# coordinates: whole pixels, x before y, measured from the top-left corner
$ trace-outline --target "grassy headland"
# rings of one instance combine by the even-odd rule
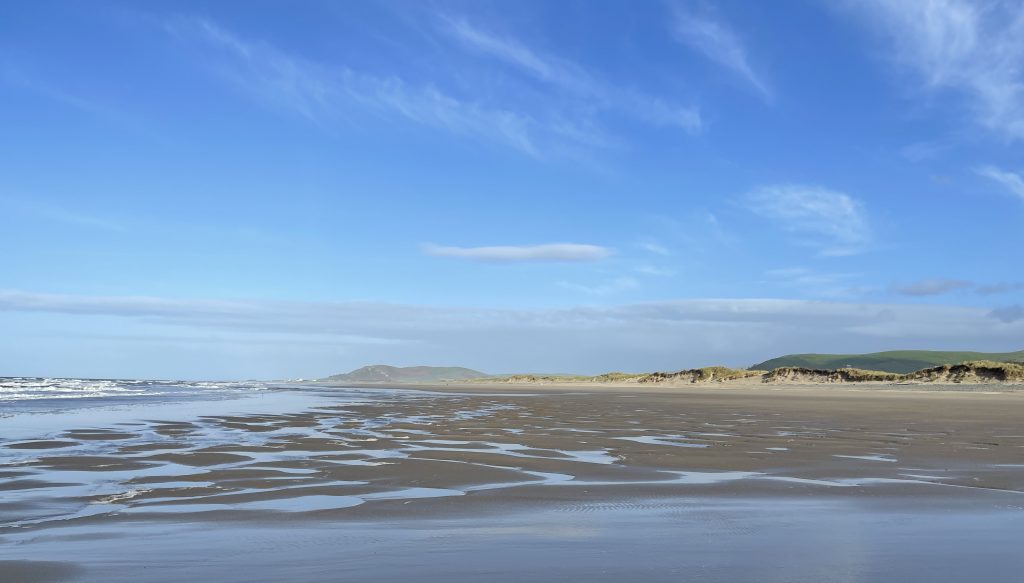
[[[794,354],[777,357],[754,365],[749,369],[770,371],[780,368],[801,368],[821,370],[857,369],[907,374],[927,368],[973,361],[985,361],[1017,363],[1024,363],[1024,351],[1001,353],[989,353],[965,351],[942,351],[906,350],[904,351],[891,351],[863,354]]]

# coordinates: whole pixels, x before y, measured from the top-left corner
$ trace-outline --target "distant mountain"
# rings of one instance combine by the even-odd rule
[[[319,380],[333,382],[375,383],[415,383],[464,380],[485,377],[486,373],[462,367],[437,367],[427,366],[397,367],[386,365],[370,365],[346,373],[334,375]]]
[[[946,352],[936,351],[911,350],[909,351],[892,351],[864,354],[796,354],[777,357],[752,366],[749,370],[761,370],[770,371],[783,367],[790,367],[825,370],[834,370],[842,368],[849,368],[896,373],[909,373],[936,366],[957,364],[967,361],[986,361],[1024,363],[1024,351],[1005,353],[990,353],[959,351]]]

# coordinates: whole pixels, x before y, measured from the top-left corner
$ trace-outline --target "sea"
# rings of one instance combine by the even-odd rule
[[[210,415],[278,413],[298,412],[322,404],[361,400],[390,391],[381,390],[330,388],[297,382],[142,380],[124,379],[93,379],[38,377],[0,377],[0,439],[21,439],[34,438],[76,427],[101,427],[147,419],[188,420]]]

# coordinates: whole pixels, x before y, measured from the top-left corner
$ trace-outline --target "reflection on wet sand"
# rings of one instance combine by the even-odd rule
[[[300,412],[202,416],[194,419],[148,420],[98,427],[68,428],[56,434],[5,442],[0,518],[9,527],[29,527],[84,517],[242,511],[317,512],[346,509],[388,501],[408,501],[471,495],[500,501],[505,492],[515,488],[517,500],[620,495],[640,489],[652,495],[692,494],[695,486],[777,494],[794,487],[858,490],[862,487],[956,487],[1018,492],[1024,489],[1024,468],[1013,466],[1024,446],[1009,417],[986,424],[923,416],[907,418],[895,399],[888,414],[868,416],[851,407],[818,405],[813,417],[806,414],[807,403],[778,396],[765,400],[637,393],[627,400],[583,393],[479,394],[379,391],[374,397],[318,406]]]
[[[34,579],[4,579],[20,581],[74,581],[80,583],[176,583],[185,580],[249,583],[366,581],[469,582],[570,581],[615,582],[640,580],[658,582],[703,581],[733,583],[740,581],[874,582],[927,581],[934,583],[1015,581],[1024,565],[1018,546],[1024,511],[980,507],[976,504],[942,503],[916,498],[898,500],[768,498],[664,497],[587,502],[567,502],[459,517],[433,516],[404,519],[335,521],[329,520],[290,520],[291,514],[262,513],[259,519],[242,521],[206,521],[126,520],[119,523],[79,524],[57,529],[8,535],[20,560],[0,561],[0,575],[36,575]],[[45,561],[60,556],[61,564]]]

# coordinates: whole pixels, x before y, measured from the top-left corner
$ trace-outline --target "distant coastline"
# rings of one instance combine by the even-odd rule
[[[749,369],[712,366],[667,372],[630,373],[612,372],[596,375],[549,374],[522,373],[491,375],[475,370],[459,367],[436,367],[428,366],[396,367],[385,365],[373,365],[318,380],[316,384],[335,385],[365,384],[378,385],[465,384],[470,385],[569,385],[646,386],[730,385],[832,384],[947,385],[1024,384],[1024,351],[1004,353],[917,351],[893,351],[860,355],[799,354],[777,357]],[[852,365],[840,366],[806,366],[802,363],[837,363],[846,362],[874,364],[878,367],[865,368]],[[912,366],[922,363],[927,366]]]

